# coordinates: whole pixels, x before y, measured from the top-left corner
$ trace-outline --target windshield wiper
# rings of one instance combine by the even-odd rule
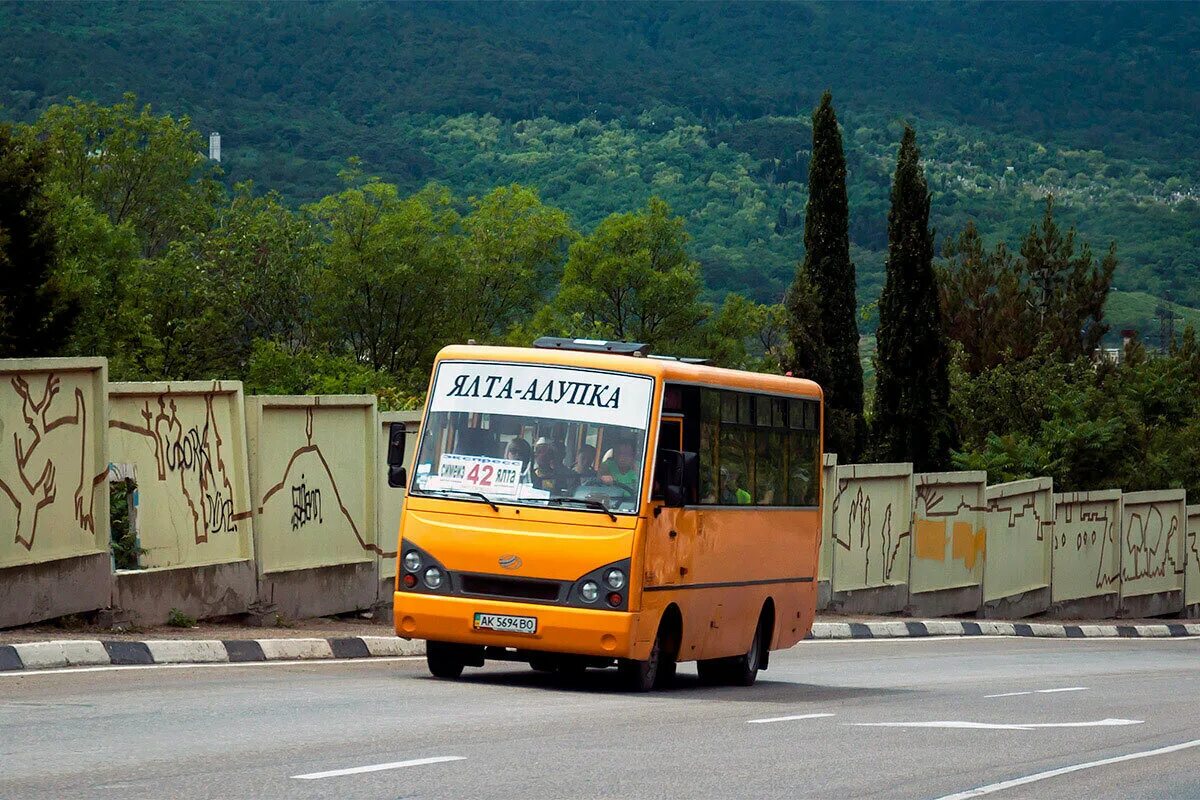
[[[468,490],[454,489],[438,489],[436,490],[417,490],[423,494],[431,494],[435,493],[444,494],[455,493],[478,498],[490,506],[494,511],[499,512],[499,506],[483,493]]]
[[[612,521],[617,521],[616,515],[612,513],[610,509],[602,503],[596,500],[584,498],[566,497],[553,497],[547,499],[547,504],[564,504],[573,503],[603,511],[609,516]]]

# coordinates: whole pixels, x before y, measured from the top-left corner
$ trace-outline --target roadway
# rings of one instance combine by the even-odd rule
[[[535,673],[522,665],[499,663],[450,683],[428,678],[422,659],[131,668],[0,674],[0,798],[120,797],[133,798],[567,798],[946,798],[983,786],[993,798],[1198,798],[1200,786],[1200,639],[1079,640],[977,638],[807,642],[772,657],[772,667],[753,688],[702,688],[687,665],[673,690],[646,695],[621,694],[612,670],[569,679]],[[1047,777],[1038,774],[1125,756],[1135,757]]]

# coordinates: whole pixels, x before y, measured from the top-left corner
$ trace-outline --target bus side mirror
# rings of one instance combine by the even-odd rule
[[[405,467],[406,427],[403,422],[392,422],[389,426],[388,449],[387,459],[388,469],[388,486],[394,488],[402,488],[407,484]]]
[[[657,455],[656,472],[656,479],[660,486],[664,503],[668,507],[676,508],[695,502],[695,494],[698,483],[698,457],[697,453],[672,450],[660,450]]]

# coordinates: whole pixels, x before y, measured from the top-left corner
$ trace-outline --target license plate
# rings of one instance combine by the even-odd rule
[[[490,630],[502,632],[525,634],[535,634],[537,630],[537,617],[501,615],[476,612],[474,616],[474,629],[479,630]]]

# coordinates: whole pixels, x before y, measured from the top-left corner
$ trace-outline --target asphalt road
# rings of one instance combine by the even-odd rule
[[[593,671],[575,681],[546,676],[512,663],[469,671],[459,682],[428,678],[423,660],[390,660],[5,674],[0,677],[0,798],[505,798],[929,798],[944,798],[984,786],[994,798],[1200,798],[1200,640],[1063,640],[966,638],[805,643],[772,657],[772,668],[750,689],[702,688],[686,666],[673,690],[645,696],[618,692],[615,673]],[[1007,787],[1004,782],[1130,754],[1137,757]],[[361,768],[452,757],[370,772]],[[1143,757],[1149,750],[1185,746]]]

